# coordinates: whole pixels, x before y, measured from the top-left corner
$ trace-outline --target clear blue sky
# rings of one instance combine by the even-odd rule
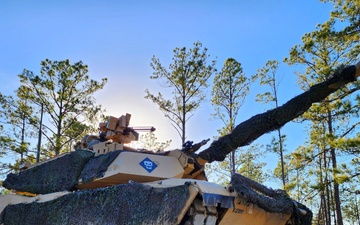
[[[278,0],[268,1],[262,0],[242,1],[236,0],[214,1],[210,0],[186,1],[91,1],[47,1],[33,1],[3,0],[0,4],[0,74],[1,84],[0,93],[11,94],[19,85],[17,75],[25,68],[38,74],[40,61],[45,59],[58,60],[70,59],[72,63],[81,60],[89,66],[89,74],[95,81],[107,76],[108,82],[105,88],[96,94],[97,102],[107,109],[108,115],[119,116],[126,113],[132,113],[131,125],[151,125],[157,127],[156,136],[161,140],[173,139],[172,148],[180,147],[180,138],[170,123],[150,100],[144,99],[146,87],[152,92],[166,91],[148,77],[153,74],[149,63],[153,55],[159,58],[164,65],[171,63],[172,51],[175,47],[192,47],[193,42],[200,41],[207,49],[212,58],[217,58],[217,68],[220,69],[227,58],[232,57],[241,63],[246,74],[251,75],[264,65],[266,61],[275,59],[280,61],[289,54],[290,48],[296,44],[300,44],[302,35],[315,29],[316,25],[327,20],[332,7],[317,0]],[[222,125],[220,121],[210,120],[213,109],[209,102],[205,102],[188,123],[188,139],[197,142],[217,135],[217,131]],[[300,92],[296,82],[295,70],[300,69],[282,64],[279,71],[284,77],[280,86],[280,101],[285,102]],[[255,86],[239,113],[238,123],[271,107],[254,102],[254,94],[266,91]],[[292,150],[304,142],[304,127],[293,123],[284,126],[284,132],[288,137],[288,149]],[[273,134],[268,134],[258,140],[266,145]]]

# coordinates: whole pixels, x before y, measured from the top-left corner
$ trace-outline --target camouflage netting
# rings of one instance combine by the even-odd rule
[[[255,204],[261,208],[268,212],[275,213],[282,213],[291,214],[293,211],[293,201],[283,192],[276,191],[268,188],[254,181],[239,174],[234,174],[231,179],[231,184],[234,189],[237,193],[240,199],[241,199],[246,203],[251,203]]]
[[[47,162],[20,172],[19,174],[15,174],[11,173],[7,175],[7,177],[3,183],[3,187],[14,190],[34,193],[39,194],[44,194],[67,190],[72,190],[78,184],[78,180],[85,164],[93,157],[94,153],[86,150],[79,150],[49,161]]]
[[[231,179],[231,185],[238,195],[240,200],[246,203],[252,203],[258,206],[268,212],[275,213],[279,213],[292,214],[292,220],[294,225],[311,225],[312,219],[312,212],[305,206],[299,203],[295,203],[287,194],[284,190],[273,190],[239,174],[234,174]],[[306,215],[302,215],[298,209],[299,208],[306,211]]]
[[[109,153],[100,155],[89,160],[88,162],[83,169],[81,173],[80,178],[84,184],[91,181],[96,178],[103,177],[104,173],[107,171],[108,167],[119,154],[120,154],[121,150],[117,150],[119,151],[114,151]]]
[[[123,150],[114,151],[94,157],[94,153],[92,151],[82,150],[77,150],[66,155],[56,158],[20,172],[19,174],[9,173],[3,183],[3,187],[14,190],[28,192],[38,194],[45,194],[60,191],[68,191],[75,190],[80,178],[84,184],[103,176],[109,166],[113,161]],[[155,154],[164,155],[164,153],[155,153],[143,150],[138,152],[144,152],[150,154]]]
[[[185,204],[189,196],[189,190],[187,185],[161,189],[155,189],[148,186],[137,183],[124,184],[103,188],[78,191],[48,202],[40,203],[22,204],[10,205],[6,207],[0,219],[0,224],[13,225],[21,224],[34,225],[42,224],[47,225],[61,225],[65,224],[90,225],[105,224],[109,225],[116,224],[175,224],[178,216]]]
[[[337,73],[329,80],[313,86],[306,92],[295,97],[280,107],[252,117],[236,126],[232,133],[222,137],[215,141],[205,150],[199,153],[200,157],[210,162],[215,161],[223,161],[227,154],[239,147],[247,145],[262,135],[266,133],[280,128],[288,122],[303,114],[307,110],[310,108],[313,103],[321,101],[344,85],[348,83],[356,80],[355,76],[356,66],[350,66]]]
[[[296,204],[294,204],[294,211],[291,218],[294,225],[312,225],[312,221],[313,215],[312,211],[304,205],[300,203],[296,202]],[[298,209],[301,209],[305,211],[306,213],[306,215],[302,215]]]

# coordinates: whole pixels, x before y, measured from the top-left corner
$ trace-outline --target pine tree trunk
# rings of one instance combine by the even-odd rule
[[[326,213],[326,221],[327,221],[326,225],[331,225],[331,204],[330,193],[329,182],[327,172],[328,164],[327,166],[327,161],[324,162],[325,168],[325,182],[324,180],[325,185],[326,201],[327,210]],[[324,153],[324,157],[326,160],[326,153]]]
[[[326,198],[325,196],[327,183],[326,182],[326,177],[324,180],[323,174],[324,170],[323,167],[327,168],[326,167],[325,161],[326,162],[325,156],[323,160],[322,157],[326,155],[325,154],[319,156],[319,168],[320,180],[321,184],[325,187],[321,190],[320,195],[320,206],[318,218],[318,224],[321,225],[319,224],[329,225],[330,222],[329,217],[330,214],[328,209],[327,204]],[[323,165],[324,162],[324,167]]]
[[[341,207],[340,194],[339,189],[339,185],[336,179],[337,162],[336,159],[335,148],[330,148],[330,151],[332,163],[333,172],[334,180],[334,195],[335,207],[336,215],[337,225],[343,225],[343,221]],[[331,112],[329,110],[328,112],[328,125],[329,133],[331,136],[333,135],[332,120]]]
[[[281,132],[279,128],[278,130],[279,146],[280,159],[281,165],[281,170],[283,186],[284,188],[286,184],[285,175],[284,163],[283,152],[283,143],[281,135]]]

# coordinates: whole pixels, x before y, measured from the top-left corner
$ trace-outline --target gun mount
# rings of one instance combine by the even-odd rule
[[[266,225],[311,225],[312,212],[303,205],[295,202],[283,191],[270,189],[238,174],[233,175],[230,185],[225,188],[213,183],[207,182],[203,170],[206,162],[221,161],[234,149],[248,144],[263,134],[280,127],[305,112],[314,103],[322,100],[345,85],[356,80],[360,75],[360,62],[355,66],[348,66],[328,80],[313,86],[307,91],[297,96],[278,108],[255,116],[239,124],[232,133],[212,142],[209,147],[197,154],[196,150],[208,142],[208,139],[196,144],[189,142],[182,149],[159,153],[127,149],[122,145],[116,146],[110,151],[107,145],[107,152],[97,152],[96,145],[108,142],[121,144],[137,139],[133,129],[128,128],[129,117],[125,116],[113,123],[111,117],[107,124],[100,125],[100,136],[84,140],[80,149],[29,168],[17,174],[9,173],[2,186],[15,192],[32,193],[33,197],[27,197],[14,194],[0,196],[0,223],[9,224],[39,224],[39,220],[46,224],[236,224],[245,225],[249,224]],[[91,148],[90,141],[99,140]],[[100,137],[102,132],[107,133]]]
[[[151,132],[155,131],[155,127],[144,127],[146,126],[138,127],[129,127],[130,120],[131,118],[131,114],[127,113],[123,115],[118,118],[110,115],[108,121],[99,123],[99,135],[86,135],[81,141],[76,144],[75,149],[86,149],[93,150],[97,155],[107,153],[111,151],[118,150],[122,150],[126,149],[128,150],[132,149],[123,145],[128,144],[134,141],[138,141],[139,137],[139,132]]]

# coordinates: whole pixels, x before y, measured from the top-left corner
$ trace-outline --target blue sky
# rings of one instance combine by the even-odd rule
[[[149,64],[154,54],[165,65],[171,64],[172,50],[177,47],[192,47],[194,42],[199,41],[207,48],[211,59],[217,59],[217,67],[219,71],[225,60],[231,56],[241,63],[246,74],[251,76],[269,60],[280,60],[288,56],[290,48],[297,44],[301,44],[301,38],[304,33],[313,31],[316,25],[329,19],[331,5],[322,3],[318,0],[281,0],[265,1],[255,0],[251,1],[239,0],[211,1],[213,0],[183,1],[79,1],[33,1],[3,0],[0,4],[0,74],[1,84],[0,93],[11,94],[19,85],[17,76],[24,68],[38,73],[40,68],[39,64],[43,59],[58,60],[70,59],[72,63],[81,60],[89,66],[89,74],[95,81],[107,76],[108,84],[96,94],[97,102],[104,107],[109,115],[118,116],[127,113],[132,113],[131,126],[150,125],[156,127],[156,135],[160,141],[173,140],[172,148],[180,147],[180,138],[170,123],[150,100],[144,99],[146,88],[153,92],[170,92],[161,87],[156,81],[151,80],[152,70]],[[217,131],[222,125],[220,121],[210,120],[213,109],[209,102],[204,102],[201,107],[190,120],[188,124],[188,139],[197,142],[217,135]],[[281,64],[279,73],[283,78],[280,88],[280,102],[283,103],[300,92],[296,82],[295,71],[304,69],[300,67],[291,67]],[[255,85],[239,112],[238,123],[271,107],[253,101],[255,94],[266,91]],[[288,137],[287,149],[292,150],[304,142],[304,125],[290,123],[283,128]],[[257,141],[266,145],[273,134],[268,134]]]

